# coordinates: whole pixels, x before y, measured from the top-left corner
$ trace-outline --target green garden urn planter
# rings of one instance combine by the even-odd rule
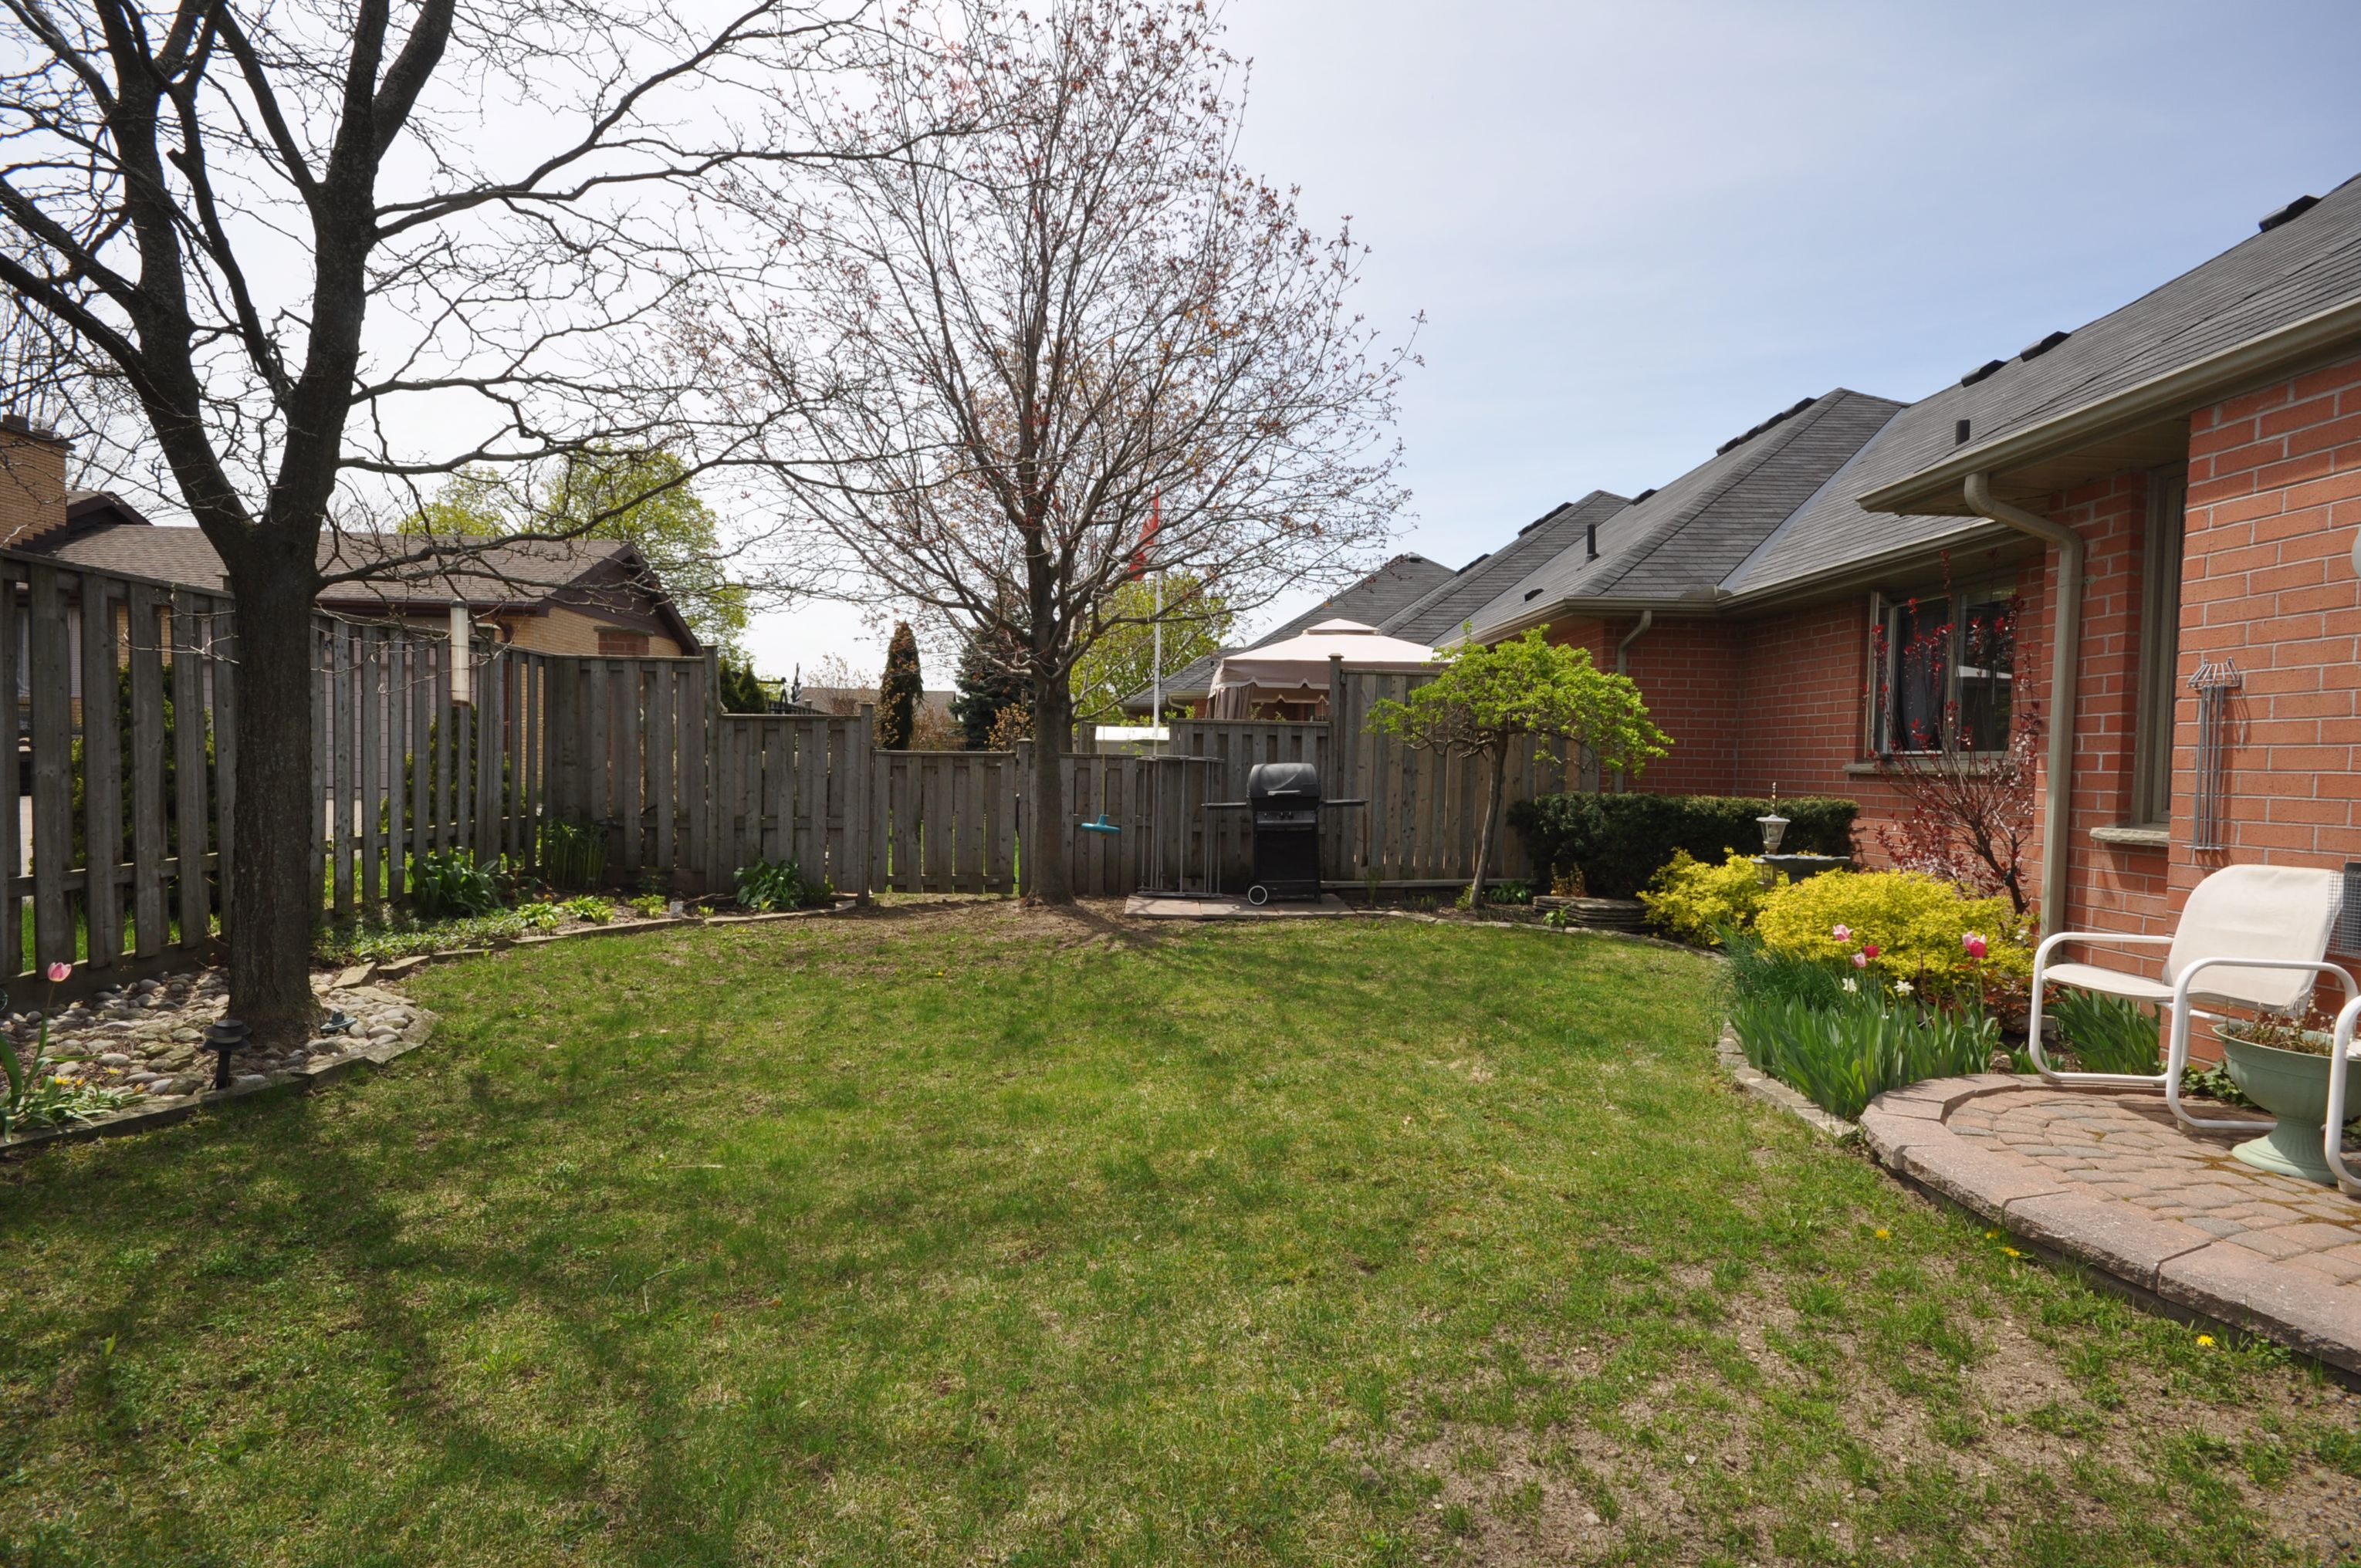
[[[2257,1168],[2299,1177],[2325,1185],[2335,1184],[2323,1153],[2329,1084],[2328,1035],[2307,1031],[2306,1039],[2318,1039],[2323,1054],[2284,1049],[2237,1037],[2233,1025],[2222,1031],[2226,1072],[2243,1093],[2279,1120],[2269,1134],[2235,1146],[2233,1157]],[[2361,1059],[2348,1058],[2340,1067],[2346,1074],[2346,1106],[2361,1106]]]

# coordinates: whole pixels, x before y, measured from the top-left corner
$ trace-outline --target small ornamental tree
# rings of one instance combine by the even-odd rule
[[[1649,718],[1636,685],[1625,676],[1598,671],[1587,650],[1547,643],[1544,626],[1492,647],[1472,649],[1453,659],[1438,677],[1411,692],[1406,701],[1383,700],[1372,706],[1368,720],[1374,729],[1451,758],[1478,757],[1488,761],[1475,874],[1468,893],[1471,905],[1480,901],[1488,873],[1508,757],[1515,747],[1531,743],[1539,757],[1562,741],[1589,748],[1602,764],[1636,774],[1649,760],[1666,754],[1672,741]]]
[[[914,632],[906,622],[897,622],[889,644],[884,670],[880,685],[875,727],[876,745],[883,750],[907,750],[911,745],[923,689],[918,651]]]

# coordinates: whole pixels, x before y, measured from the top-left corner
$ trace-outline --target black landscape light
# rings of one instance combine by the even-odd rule
[[[228,1089],[232,1080],[231,1058],[246,1043],[250,1031],[249,1026],[241,1021],[224,1018],[206,1027],[203,1039],[204,1047],[216,1053],[217,1059],[214,1085],[215,1091]]]

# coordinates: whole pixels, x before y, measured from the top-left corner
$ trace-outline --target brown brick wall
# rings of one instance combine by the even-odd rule
[[[600,653],[598,633],[601,627],[618,625],[580,611],[560,607],[543,614],[520,616],[506,622],[515,646],[541,652],[596,656]],[[649,635],[648,657],[679,657],[680,646],[675,640],[656,631]]]
[[[28,434],[19,430],[0,429],[0,547],[18,547],[32,538],[64,527],[67,521],[65,471],[67,444],[58,439]]]

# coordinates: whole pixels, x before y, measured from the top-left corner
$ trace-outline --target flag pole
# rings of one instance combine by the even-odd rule
[[[1163,699],[1161,675],[1164,572],[1159,565],[1155,574],[1155,618],[1152,624],[1153,641],[1150,728],[1150,753],[1157,754],[1161,747],[1155,733],[1163,724]],[[1149,532],[1150,539],[1160,528],[1160,489],[1152,496]]]

